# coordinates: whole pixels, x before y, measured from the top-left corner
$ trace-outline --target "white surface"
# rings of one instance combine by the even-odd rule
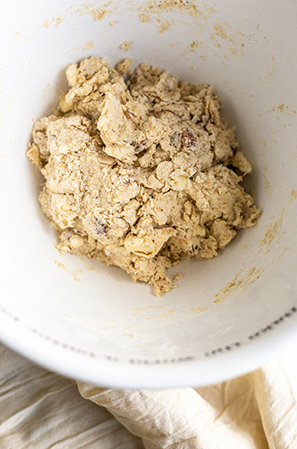
[[[211,1],[200,6],[200,13],[189,14],[185,9],[168,11],[156,8],[149,12],[150,23],[142,23],[140,19],[145,10],[143,3],[118,1],[105,8],[99,0],[96,5],[107,10],[102,20],[94,20],[94,7],[57,1],[45,2],[31,0],[6,2],[1,8],[2,24],[0,38],[3,43],[1,62],[0,151],[0,230],[2,236],[0,262],[0,338],[15,349],[36,361],[66,375],[99,384],[126,387],[159,387],[189,385],[203,385],[241,374],[260,365],[268,358],[284,349],[297,335],[297,313],[287,319],[283,314],[297,304],[296,255],[296,194],[297,138],[296,115],[297,93],[295,86],[297,63],[290,50],[297,37],[296,21],[297,4],[294,0],[276,1]],[[144,61],[161,66],[186,81],[212,83],[220,94],[229,123],[235,125],[242,150],[247,154],[255,169],[248,182],[263,213],[256,227],[240,233],[233,243],[215,260],[185,262],[175,270],[183,273],[177,289],[161,298],[154,298],[149,287],[133,283],[118,269],[58,253],[54,245],[56,238],[37,201],[37,195],[42,181],[26,159],[25,152],[33,121],[52,110],[66,84],[63,72],[67,65],[90,55],[107,56],[113,63],[124,57],[132,57],[136,63]],[[131,52],[124,52],[118,47],[125,40],[132,40]],[[165,19],[171,24],[169,30],[159,34],[158,29]],[[222,289],[232,282],[236,283],[227,296]],[[272,329],[266,327],[280,317],[284,318]],[[199,46],[192,53],[189,46],[195,40]],[[237,341],[241,346],[230,352],[228,348]],[[270,229],[273,243],[265,243]],[[259,338],[248,339],[260,330]],[[116,28],[110,25],[111,20],[118,22]],[[217,298],[224,299],[220,304],[214,303]]]

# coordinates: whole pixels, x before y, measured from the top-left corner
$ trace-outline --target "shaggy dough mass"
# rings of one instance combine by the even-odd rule
[[[91,57],[68,67],[66,74],[70,89],[62,98],[54,114],[36,121],[32,131],[32,141],[27,152],[29,159],[38,166],[46,180],[39,198],[42,208],[59,234],[61,250],[94,258],[120,267],[130,274],[133,280],[153,284],[157,296],[170,290],[174,285],[166,274],[166,269],[189,257],[212,258],[233,239],[238,230],[254,225],[260,213],[253,200],[240,184],[243,176],[251,171],[251,166],[243,154],[236,150],[238,144],[233,130],[220,115],[220,103],[212,87],[208,85],[195,85],[179,81],[162,70],[142,63],[131,74],[130,69],[131,60],[125,59],[112,69],[106,59]]]

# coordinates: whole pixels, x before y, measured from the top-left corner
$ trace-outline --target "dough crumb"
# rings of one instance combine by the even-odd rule
[[[115,27],[118,26],[118,22],[112,21],[109,22],[111,26]]]
[[[123,59],[112,69],[106,59],[91,57],[76,64],[71,64],[66,71],[69,88],[52,115],[36,120],[32,130],[32,141],[29,145],[27,156],[43,174],[45,182],[39,198],[42,209],[59,235],[58,250],[97,259],[109,265],[116,265],[126,271],[133,280],[153,285],[156,296],[160,296],[174,288],[181,275],[177,272],[172,281],[167,275],[167,269],[190,257],[212,259],[234,238],[238,231],[255,225],[260,213],[252,198],[241,185],[242,178],[251,171],[251,165],[243,154],[237,150],[238,144],[233,130],[221,116],[219,99],[212,87],[206,84],[196,85],[184,82],[156,67],[141,62],[131,73],[131,59]]]
[[[129,51],[132,44],[130,41],[125,41],[120,45],[120,49],[124,50],[125,51]]]
[[[164,33],[162,32],[168,31],[171,26],[171,22],[167,20],[165,20],[159,25],[158,29],[159,33]]]
[[[238,151],[237,151],[233,157],[232,162],[232,166],[233,166],[239,169],[242,173],[247,174],[252,172],[252,167],[250,163],[247,159],[244,154]]]
[[[176,273],[173,278],[173,282],[176,282],[182,278],[182,274],[180,273]]]

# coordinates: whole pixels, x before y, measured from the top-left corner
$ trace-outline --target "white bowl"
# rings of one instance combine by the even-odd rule
[[[270,0],[232,0],[201,2],[164,1],[160,3],[131,1],[97,2],[87,5],[83,2],[27,0],[23,2],[7,2],[1,7],[0,136],[1,253],[0,260],[0,337],[3,342],[38,363],[67,376],[114,387],[149,388],[210,384],[250,371],[285,349],[297,336],[297,240],[296,236],[297,98],[296,80],[297,62],[295,55],[297,2]],[[216,259],[186,262],[170,271],[184,274],[177,288],[161,298],[154,297],[150,287],[132,283],[123,270],[74,256],[61,254],[55,249],[56,236],[36,201],[42,180],[25,156],[33,121],[53,110],[61,93],[67,87],[64,72],[66,65],[92,55],[108,57],[113,64],[124,57],[157,65],[187,81],[212,84],[222,98],[224,115],[236,128],[241,147],[252,163],[254,170],[247,183],[263,213],[255,227],[239,233],[235,240]],[[127,53],[118,47],[126,40],[133,43]]]

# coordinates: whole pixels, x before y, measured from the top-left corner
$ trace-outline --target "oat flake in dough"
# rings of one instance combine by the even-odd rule
[[[243,176],[251,171],[251,166],[243,154],[237,151],[237,141],[233,130],[220,115],[220,104],[217,95],[209,85],[195,85],[179,81],[159,68],[142,63],[130,74],[131,59],[124,59],[113,70],[105,59],[92,57],[67,67],[66,75],[71,89],[61,99],[58,109],[50,116],[37,120],[33,127],[32,140],[26,155],[41,171],[45,178],[45,183],[39,199],[44,212],[50,219],[60,238],[59,249],[70,253],[88,256],[120,267],[130,274],[133,280],[153,284],[156,295],[161,295],[175,286],[166,274],[166,269],[189,257],[212,258],[234,238],[238,230],[254,225],[260,213],[253,200],[240,184]]]

